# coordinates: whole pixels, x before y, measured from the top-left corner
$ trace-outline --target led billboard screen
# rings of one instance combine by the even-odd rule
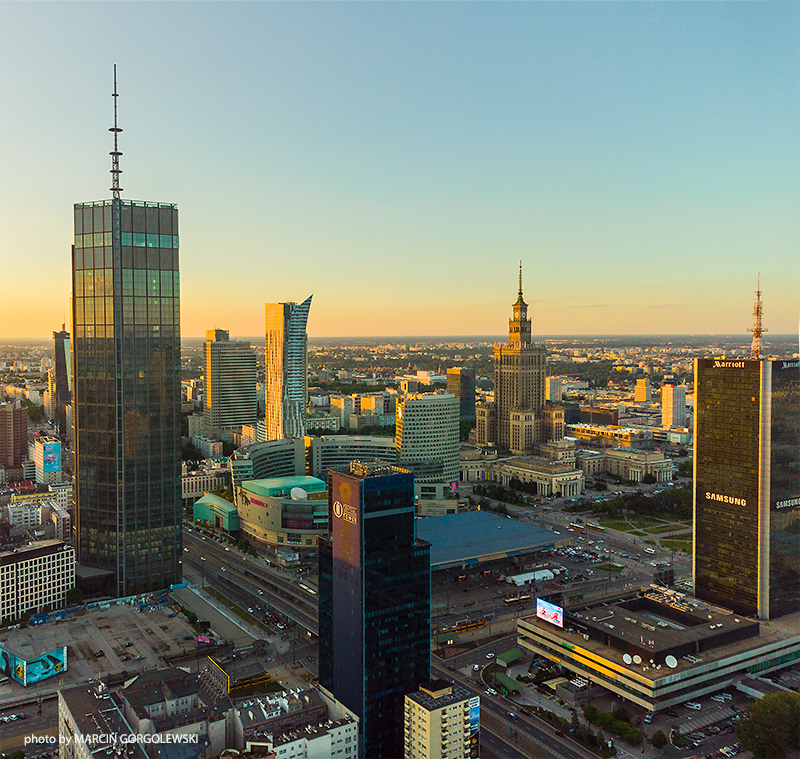
[[[43,446],[43,470],[45,473],[52,472],[61,472],[61,445],[58,441],[51,443],[45,443]]]
[[[563,608],[550,603],[541,599],[537,598],[537,617],[553,624],[559,627],[563,628]]]

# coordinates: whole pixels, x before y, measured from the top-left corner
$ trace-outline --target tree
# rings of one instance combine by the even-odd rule
[[[688,455],[688,451],[684,448],[680,448],[677,455],[682,458],[687,456]]]
[[[613,714],[614,718],[620,721],[630,723],[630,715],[628,710],[622,703],[613,708]]]
[[[654,484],[656,483],[656,479],[654,475],[651,473],[645,474],[642,480],[643,484]]]
[[[83,603],[83,593],[81,589],[76,586],[67,591],[66,596],[66,601],[69,606],[75,606],[79,605]]]
[[[659,729],[654,733],[650,739],[651,744],[658,750],[664,747],[667,743],[667,738],[664,732]]]
[[[768,759],[784,757],[791,751],[800,747],[800,693],[786,691],[765,696],[751,704],[742,716],[741,720],[736,729],[737,737],[745,749],[753,752],[755,759]]]

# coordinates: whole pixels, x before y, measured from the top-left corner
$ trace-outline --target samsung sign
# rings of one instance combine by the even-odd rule
[[[775,505],[775,509],[782,509],[800,505],[800,497],[799,497],[777,502]]]
[[[747,506],[747,501],[743,498],[738,498],[731,496],[714,493],[706,491],[705,496],[706,500],[713,501],[717,501],[725,503],[729,503],[735,505]]]

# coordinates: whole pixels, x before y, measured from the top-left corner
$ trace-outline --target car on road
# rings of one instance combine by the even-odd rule
[[[136,661],[140,661],[144,659],[145,658],[144,655],[138,655],[140,656],[136,656],[134,660]]]
[[[486,658],[488,659],[492,659],[495,657],[495,653],[491,653],[486,654]]]
[[[512,712],[507,712],[507,715],[512,719],[517,720],[520,718],[519,717],[516,713]]]
[[[688,702],[684,704],[687,708],[694,710],[698,710],[698,711],[702,709],[702,705],[700,703],[696,702]]]
[[[654,715],[651,713],[645,714],[644,721],[646,724],[650,724],[652,722]]]
[[[475,664],[473,667],[473,671],[478,671],[480,670],[480,666],[479,664]]]

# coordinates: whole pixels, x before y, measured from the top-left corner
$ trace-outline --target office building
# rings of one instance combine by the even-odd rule
[[[480,699],[461,685],[443,680],[435,680],[421,685],[419,690],[405,696],[404,724],[405,728],[405,759],[468,759],[479,756]]]
[[[459,399],[459,415],[460,419],[471,420],[475,420],[475,370],[463,367],[455,367],[447,370],[447,392],[453,395]]]
[[[396,410],[396,444],[398,465],[414,473],[415,496],[421,500],[444,500],[457,498],[459,474],[459,399],[449,393],[410,394],[398,400]]]
[[[636,383],[634,393],[634,401],[637,403],[649,403],[651,400],[651,384],[649,378],[641,378],[636,380]]]
[[[368,461],[378,459],[389,464],[395,464],[397,457],[396,441],[390,437],[359,435],[324,435],[320,437],[306,437],[305,442],[306,470],[312,476],[327,480],[329,470],[348,469],[352,460]]]
[[[0,551],[0,623],[7,624],[28,612],[39,613],[45,609],[54,610],[65,606],[67,592],[75,586],[76,557],[74,548],[59,540],[45,540],[32,543],[21,548]]]
[[[59,433],[62,437],[67,436],[69,432],[67,423],[66,410],[71,401],[72,391],[72,378],[70,333],[65,330],[62,324],[62,331],[53,332],[55,347],[55,365],[52,371],[54,382],[54,397],[52,401],[54,414],[50,417],[51,421],[57,425]]]
[[[749,675],[769,673],[800,661],[800,616],[789,615],[777,620],[759,622],[703,602],[672,589],[651,588],[619,598],[577,604],[574,610],[538,599],[537,614],[519,619],[517,623],[518,645],[526,652],[554,661],[587,684],[576,692],[568,687],[556,690],[559,698],[576,702],[600,697],[603,693],[589,688],[600,686],[612,694],[652,712],[667,710],[733,686]]]
[[[493,404],[480,404],[476,411],[476,441],[478,445],[494,444],[515,454],[524,454],[532,452],[536,444],[550,439],[542,417],[545,400],[546,351],[543,345],[531,344],[531,321],[528,317],[527,305],[523,298],[522,283],[522,268],[520,264],[518,300],[513,304],[513,314],[509,322],[509,343],[497,343],[494,348],[495,386]]]
[[[51,485],[62,481],[61,460],[61,442],[56,438],[44,436],[39,436],[34,439],[34,461],[36,469],[36,485]]]
[[[206,332],[204,389],[203,393],[204,429],[207,437],[224,439],[244,425],[255,425],[257,410],[256,387],[256,354],[249,342],[231,341],[227,330],[213,329]]]
[[[686,387],[683,385],[678,385],[665,383],[662,387],[661,392],[662,414],[662,427],[667,429],[677,427],[685,427],[687,418],[686,395]]]
[[[546,377],[545,392],[545,399],[555,403],[560,403],[563,396],[563,379],[559,376],[552,376],[550,377]]]
[[[180,581],[179,554],[181,539],[180,311],[178,256],[178,210],[174,204],[120,199],[118,133],[115,114],[111,199],[74,205],[72,332],[76,478],[74,484],[78,557],[81,565],[106,571],[111,595],[123,596],[163,588]]]
[[[695,363],[694,502],[694,586],[697,597],[745,615],[768,619],[800,610],[800,372],[797,361],[698,359]]]
[[[303,303],[266,303],[265,401],[266,413],[266,440],[304,437],[306,429],[306,408],[308,393],[307,366],[307,322],[313,295],[308,297]]]
[[[413,475],[403,469],[353,463],[349,472],[331,472],[329,480],[329,534],[319,537],[319,683],[359,718],[360,755],[374,759],[396,759],[404,754],[404,697],[430,678],[430,545],[416,538]]]
[[[6,469],[18,469],[28,457],[28,415],[27,410],[19,400],[7,403],[0,403],[0,466]]]

